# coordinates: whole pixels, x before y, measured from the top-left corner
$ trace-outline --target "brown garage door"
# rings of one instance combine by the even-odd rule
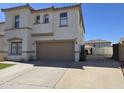
[[[40,61],[70,61],[68,62],[74,61],[74,52],[73,49],[74,51],[74,46],[72,45],[74,45],[72,41],[66,42],[68,41],[64,42],[59,42],[61,41],[57,42],[53,42],[49,41],[51,42],[37,42],[37,51],[36,56],[37,54],[37,60]]]

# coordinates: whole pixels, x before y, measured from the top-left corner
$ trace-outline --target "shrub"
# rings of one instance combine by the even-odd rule
[[[81,46],[81,50],[80,57],[80,61],[85,61],[86,60],[86,56],[84,46]]]
[[[34,61],[34,59],[33,55],[30,55],[29,60],[30,61]]]

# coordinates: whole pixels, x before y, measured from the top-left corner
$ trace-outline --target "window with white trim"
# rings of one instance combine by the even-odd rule
[[[40,24],[40,15],[37,15],[36,18],[36,22],[34,23],[39,24]]]
[[[49,15],[47,14],[44,15],[43,23],[49,23]]]
[[[11,42],[11,55],[21,55],[22,53],[22,42]]]
[[[68,25],[67,19],[68,21],[67,12],[63,12],[65,13],[60,13],[60,26],[63,26],[61,27],[66,26]]]
[[[15,28],[19,28],[20,26],[20,18],[18,14],[16,17],[15,15]]]

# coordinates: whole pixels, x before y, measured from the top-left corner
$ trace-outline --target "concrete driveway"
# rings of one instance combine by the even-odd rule
[[[40,89],[45,88],[54,88],[59,81],[64,75],[64,74],[68,69],[71,65],[70,63],[63,63],[65,64],[56,62],[51,63],[50,61],[50,63],[46,62],[44,63],[43,61],[42,64],[39,64],[43,66],[35,66],[30,68],[30,70],[28,67],[27,71],[21,71],[24,73],[18,74],[20,75],[14,74],[17,76],[11,75],[9,77],[14,77],[9,80],[8,79],[8,77],[7,77],[6,77],[2,80],[6,82],[2,82],[0,85],[0,88],[42,88]],[[8,81],[6,81],[7,79]]]
[[[48,64],[43,63],[41,66],[36,66],[32,67],[26,71],[22,71],[24,72],[20,74],[19,75],[15,74],[17,76],[12,75],[8,76],[10,77],[14,77],[12,78],[5,82],[3,82],[0,84],[0,88],[38,88],[42,89],[43,88],[57,88],[68,89],[72,88],[76,89],[93,88],[124,88],[124,78],[123,76],[119,65],[118,62],[114,61],[110,59],[102,58],[102,60],[87,60],[86,62],[71,64],[66,63],[63,65],[62,65],[63,63],[54,63],[54,66],[52,63]],[[6,80],[8,77],[4,78]]]

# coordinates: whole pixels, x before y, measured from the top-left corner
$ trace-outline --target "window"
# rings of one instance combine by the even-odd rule
[[[22,53],[22,42],[11,42],[11,55],[21,55]]]
[[[49,15],[47,14],[43,16],[45,17],[44,18],[43,23],[49,23]]]
[[[67,26],[68,25],[67,22],[67,12],[63,12],[65,13],[60,13],[60,26]]]
[[[93,46],[96,47],[95,43]]]
[[[19,16],[15,16],[15,28],[19,28],[20,24],[20,20]]]
[[[40,15],[36,16],[36,24],[40,24],[40,16],[38,16]]]

